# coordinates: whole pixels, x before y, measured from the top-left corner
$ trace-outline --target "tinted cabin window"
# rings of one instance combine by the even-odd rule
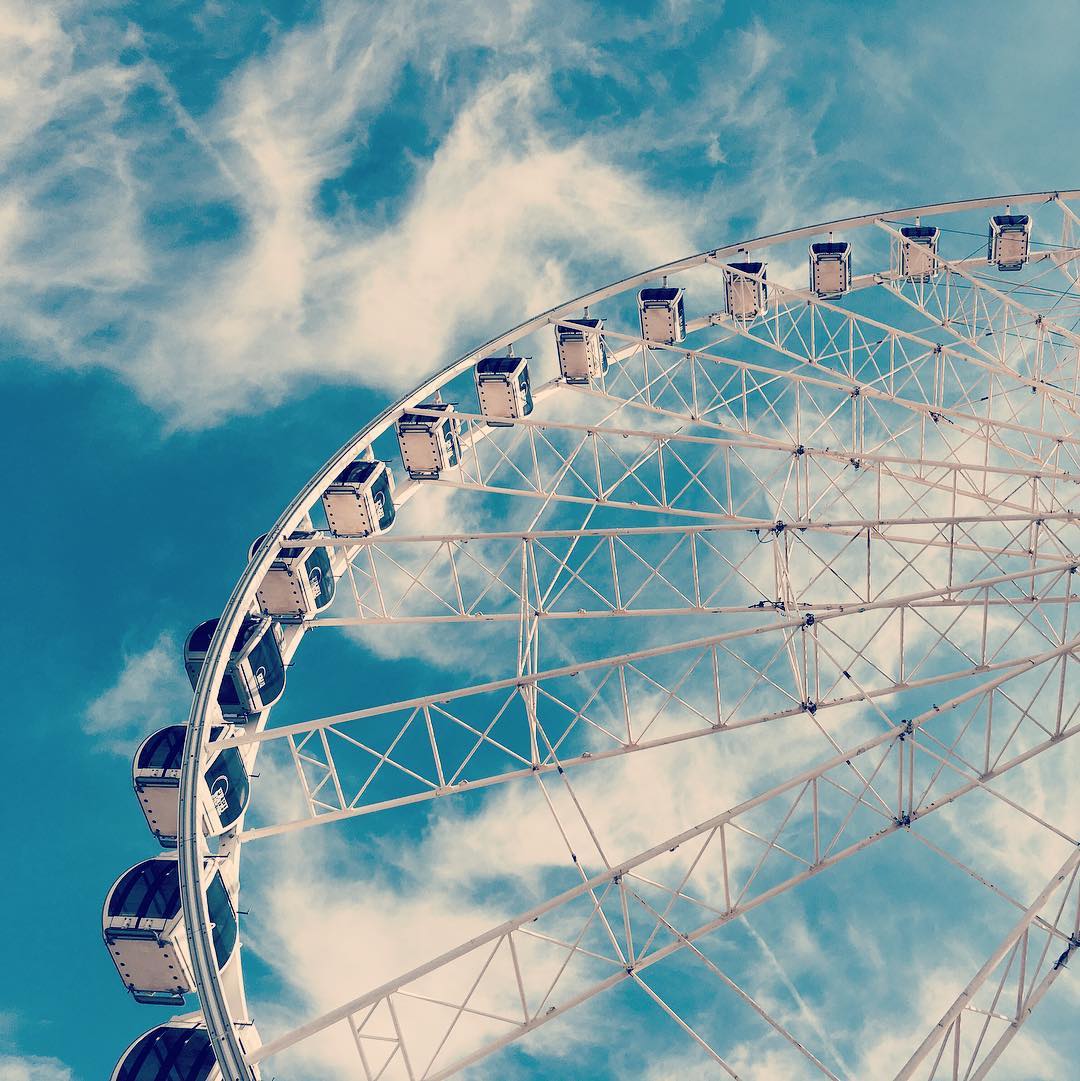
[[[331,571],[329,554],[326,548],[315,548],[309,556],[306,563],[309,579],[316,588],[316,604],[320,609],[329,603],[334,595],[335,584]]]
[[[219,621],[217,618],[205,622],[195,629],[189,637],[186,653],[195,655],[186,660],[186,668],[193,691],[196,687],[204,660],[199,654],[206,654]],[[226,675],[218,691],[218,702],[224,707],[238,707],[242,704],[231,677]],[[233,653],[240,651],[245,643],[257,632],[261,622],[256,618],[249,616],[244,619],[233,645]]]
[[[233,823],[243,811],[247,803],[249,791],[249,779],[238,748],[232,747],[221,751],[204,775],[215,809],[220,817],[223,827]]]
[[[171,919],[179,912],[180,904],[178,866],[174,859],[147,861],[128,871],[113,892],[109,902],[109,916],[132,916],[141,919]]]
[[[232,648],[234,653],[240,651],[243,647],[259,629],[260,625],[260,621],[257,617],[251,616],[246,616],[237,635]]]
[[[283,548],[279,550],[277,558],[285,560],[294,560],[300,558],[304,553],[304,549],[300,548]],[[292,538],[301,539],[305,539],[313,535],[309,532],[298,532],[291,534]]]
[[[228,707],[237,707],[241,705],[240,699],[235,684],[233,676],[228,672],[226,672],[218,692],[218,701],[221,706]]]
[[[458,438],[453,429],[452,422],[446,421],[443,428],[446,441],[447,449],[447,466],[455,466],[458,462],[458,455],[459,451]]]
[[[140,752],[137,764],[138,768],[147,769],[180,769],[185,733],[185,726],[176,725],[163,729],[146,741]]]
[[[379,514],[379,527],[385,529],[393,522],[395,515],[388,476],[384,471],[372,485],[372,495]]]
[[[202,623],[191,633],[188,643],[188,649],[192,652],[198,652],[205,653],[216,630],[219,620],[215,618]]]
[[[377,468],[379,463],[365,460],[352,463],[338,477],[336,483],[357,483],[362,482],[372,475]]]
[[[212,1047],[206,1029],[159,1028],[145,1035],[129,1053],[117,1075],[117,1081],[206,1081],[215,1065]]]
[[[255,682],[264,703],[274,701],[283,689],[285,674],[279,651],[272,632],[268,631],[253,649],[248,659]]]
[[[214,618],[199,625],[190,635],[187,645],[188,653],[207,653],[220,619]],[[246,616],[236,637],[232,648],[234,652],[239,651],[248,640],[258,629],[259,621],[256,617]]]
[[[213,926],[213,941],[215,953],[219,966],[224,965],[233,952],[237,936],[237,928],[236,917],[226,888],[218,872],[214,877],[207,891],[209,918]]]

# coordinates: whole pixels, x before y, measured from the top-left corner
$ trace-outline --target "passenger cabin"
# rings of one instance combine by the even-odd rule
[[[767,299],[766,268],[765,263],[748,261],[728,264],[724,269],[726,308],[728,315],[739,321],[749,321],[761,314],[765,309]]]
[[[474,373],[480,409],[485,417],[493,421],[522,418],[533,411],[533,400],[526,357],[513,356],[495,356],[483,359],[475,365]]]
[[[201,1021],[193,1018],[175,1018],[166,1024],[157,1027],[139,1037],[126,1051],[112,1073],[110,1081],[223,1081],[223,1076],[217,1065],[209,1034]],[[259,1040],[251,1025],[238,1030],[239,1041],[246,1054],[259,1047]],[[259,1077],[256,1066],[254,1076]]]
[[[925,282],[931,280],[937,269],[937,256],[940,234],[938,227],[917,225],[901,227],[900,231],[902,239],[899,246],[900,259],[899,272],[902,277],[913,282]]]
[[[218,691],[218,704],[224,716],[246,718],[272,706],[282,695],[285,685],[285,668],[280,649],[279,628],[269,617],[247,615],[233,642],[231,655]],[[188,636],[184,649],[185,666],[193,689],[196,684],[219,620],[215,618],[200,624]]]
[[[809,247],[809,271],[811,291],[823,299],[835,299],[841,297],[851,289],[851,246],[849,242],[813,242]]]
[[[1032,224],[1030,216],[1025,214],[1019,215],[1006,214],[992,216],[989,220],[989,229],[987,258],[989,263],[996,264],[1000,271],[1019,271],[1028,260],[1030,248],[1030,237]]]
[[[123,874],[109,891],[103,910],[103,937],[122,981],[138,1002],[182,1006],[186,994],[195,990],[181,906],[178,862],[175,854],[164,854],[138,864]],[[223,967],[234,954],[238,935],[237,919],[231,895],[219,871],[214,871],[206,888],[214,951],[219,967]]]
[[[648,341],[666,344],[674,344],[682,341],[686,335],[686,326],[683,288],[644,288],[639,292],[638,304],[642,337]]]
[[[416,408],[437,412],[438,416],[406,411],[399,418],[397,426],[399,444],[404,467],[412,479],[438,479],[442,472],[459,464],[460,458],[459,428],[453,404],[427,402]]]
[[[154,1029],[144,1034],[129,1047],[113,1072],[111,1081],[221,1081],[222,1075],[217,1065],[209,1034],[205,1028],[197,1023],[172,1023]]]
[[[256,597],[260,609],[264,615],[281,618],[301,618],[309,617],[326,608],[334,597],[335,583],[329,550],[325,547],[281,547],[259,585]],[[300,531],[292,533],[290,539],[307,540],[317,538],[320,534],[310,531]],[[264,533],[252,543],[249,552],[249,560],[253,557],[265,538]]]
[[[177,842],[178,818],[178,796],[186,725],[173,725],[153,733],[144,740],[134,756],[132,772],[133,786],[150,829],[163,847],[175,849]],[[238,747],[228,747],[214,753],[204,773],[204,788],[202,794],[202,822],[204,832],[210,836],[219,834],[234,824],[247,807],[250,791],[250,777]],[[217,727],[211,734],[214,740],[229,730]]]
[[[583,318],[572,320],[567,320],[555,326],[557,349],[562,377],[569,384],[589,384],[600,378],[608,369],[608,352],[603,336],[604,320],[597,318]]]
[[[394,485],[392,473],[387,463],[381,461],[359,460],[350,464],[322,494],[322,503],[330,531],[337,536],[367,536],[386,531],[392,524],[396,514],[393,499]]]

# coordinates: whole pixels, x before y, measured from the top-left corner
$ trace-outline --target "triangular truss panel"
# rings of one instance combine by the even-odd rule
[[[427,1081],[455,1076],[519,1045],[548,1074],[566,1013],[609,1009],[626,1057],[574,1062],[600,1076],[684,1040],[680,1066],[736,1077],[778,1069],[835,1079],[883,1074],[850,1016],[835,1029],[824,980],[806,994],[772,934],[794,912],[805,953],[834,968],[875,947],[844,936],[843,904],[859,904],[859,861],[875,868],[876,904],[912,860],[948,867],[971,892],[958,912],[947,880],[920,882],[919,904],[873,913],[919,943],[865,976],[867,1007],[915,984],[910,968],[943,938],[942,970],[997,935],[989,955],[952,974],[938,1020],[896,1055],[896,1078],[958,1081],[1007,1076],[1017,1037],[1066,975],[1080,939],[1078,833],[1068,794],[1073,735],[1080,734],[1080,300],[1075,192],[881,214],[703,253],[542,314],[450,368],[385,414],[278,524],[282,543],[322,552],[335,582],[333,602],[268,613],[295,698],[226,728],[211,720],[212,692],[199,690],[205,755],[237,750],[252,773],[256,810],[206,847],[223,862],[245,848],[338,823],[334,853],[386,861],[363,869],[392,896],[451,897],[487,929],[460,943],[433,931],[426,961],[368,987],[362,977],[335,1009],[271,1033],[228,1074],[273,1069],[276,1056],[323,1038],[348,1051],[349,1077]],[[335,533],[321,496],[362,476],[355,493],[362,532]],[[262,614],[273,603],[255,580],[270,564],[254,568],[230,619]],[[228,1009],[208,994],[205,1014],[225,1048]],[[197,957],[201,986],[213,993],[217,970]],[[898,1047],[917,1013],[908,1009],[892,1040]]]

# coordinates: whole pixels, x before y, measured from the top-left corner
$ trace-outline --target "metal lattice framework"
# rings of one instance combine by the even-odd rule
[[[868,215],[711,250],[596,291],[524,323],[440,372],[347,442],[284,511],[229,599],[196,690],[181,782],[180,868],[184,908],[201,1007],[225,1078],[247,1081],[276,1057],[336,1033],[353,1049],[350,1077],[428,1081],[450,1077],[620,985],[632,988],[723,1076],[742,1076],[723,1040],[691,1020],[657,981],[671,968],[724,993],[812,1076],[853,1076],[833,1049],[814,1045],[707,948],[728,927],[885,841],[946,862],[1019,917],[907,1059],[894,1063],[897,1079],[986,1078],[1064,971],[1080,940],[1080,827],[1023,793],[1031,764],[1059,761],[1080,727],[1076,570],[1080,556],[1080,349],[1076,193],[1038,193]],[[358,983],[351,999],[244,1054],[235,1031],[249,1016],[242,983],[217,972],[201,876],[206,854],[237,862],[245,845],[315,827],[376,831],[385,812],[435,813],[443,801],[484,800],[517,785],[535,789],[566,860],[543,868],[544,899],[376,988]],[[476,672],[466,659],[429,668],[427,685],[342,709],[315,699],[296,703],[286,724],[265,714],[212,744],[216,696],[233,638],[280,543],[298,528],[341,469],[363,452],[395,456],[394,424],[404,411],[438,418],[437,394],[458,401],[461,461],[438,478],[398,485],[399,522],[383,535],[289,541],[332,548],[341,571],[335,605],[286,629],[288,658],[301,642],[388,635],[500,643]],[[667,752],[778,736],[788,757],[762,763],[750,799],[717,801],[696,821],[629,854],[605,833],[586,794],[591,778]],[[473,364],[517,342],[550,353],[552,329],[583,314],[604,314],[610,368],[590,385],[566,385],[549,355],[532,360],[536,411],[492,426],[470,395]],[[1018,891],[929,826],[974,807],[977,798],[1070,849],[1062,866]],[[283,792],[212,845],[199,833],[198,784],[206,756],[226,744],[289,768],[270,771]],[[824,300],[783,270],[809,242],[833,234],[852,241],[861,273],[843,297]],[[663,277],[686,288],[687,338],[674,344],[645,339],[625,298]],[[989,266],[973,226],[1011,202],[1035,218],[1031,252],[1020,274]],[[903,225],[922,218],[943,229],[933,273],[921,280],[902,275]],[[723,302],[725,277],[768,287],[768,303],[750,318],[732,319]],[[729,265],[745,250],[770,263],[768,277]],[[679,778],[654,767],[655,800]],[[431,492],[439,491],[445,528],[432,527]]]

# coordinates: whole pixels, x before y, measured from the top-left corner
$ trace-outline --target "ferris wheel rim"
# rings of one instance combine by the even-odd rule
[[[237,1035],[237,1026],[247,1019],[234,1017],[214,954],[212,934],[203,884],[198,788],[217,688],[224,674],[229,654],[228,646],[255,597],[257,587],[272,562],[279,541],[297,529],[308,509],[339,471],[392,426],[402,412],[416,406],[484,357],[582,308],[630,290],[660,276],[678,273],[747,249],[758,250],[836,230],[860,227],[891,219],[983,209],[1004,204],[1020,205],[1080,198],[1080,189],[987,196],[864,213],[765,235],[709,249],[634,274],[581,295],[527,319],[459,357],[415,386],[354,434],[320,467],[280,514],[235,585],[225,605],[197,681],[187,727],[180,777],[177,848],[181,904],[199,1007],[222,1072],[231,1081],[248,1081],[254,1075]],[[412,481],[409,491],[416,491],[418,482]]]

